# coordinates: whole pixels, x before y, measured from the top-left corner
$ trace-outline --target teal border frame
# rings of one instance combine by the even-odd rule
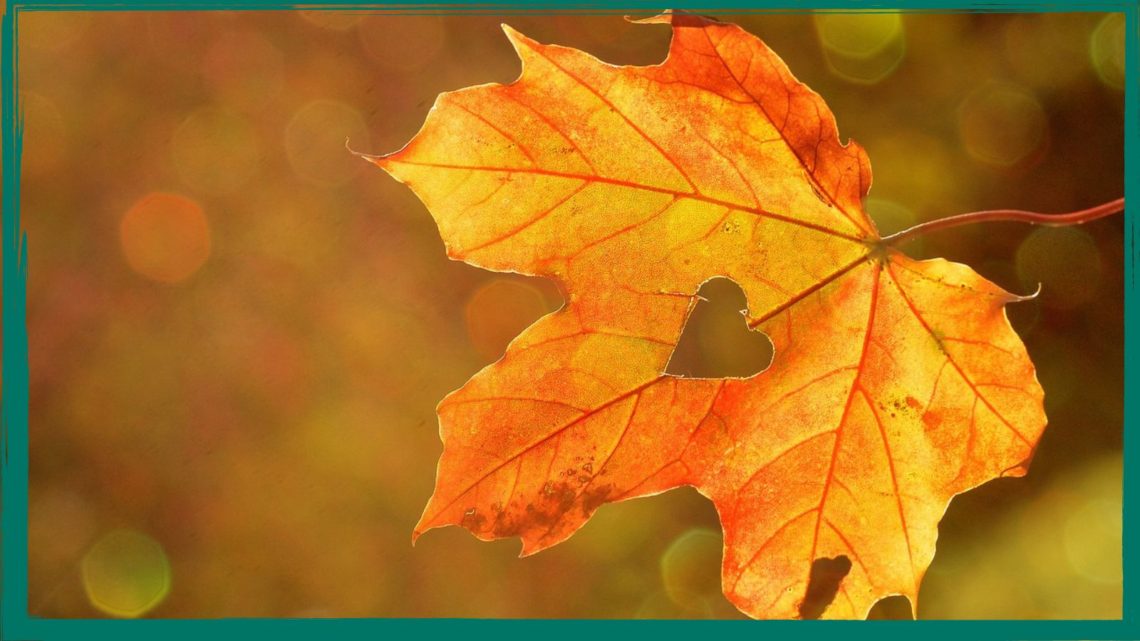
[[[31,11],[168,10],[257,10],[332,9],[400,13],[516,14],[546,12],[573,13],[656,13],[664,6],[651,0],[621,0],[617,7],[600,0],[512,0],[463,4],[429,2],[375,3],[321,0],[299,3],[270,0],[10,0],[0,24],[0,62],[3,189],[2,222],[3,335],[0,446],[0,640],[109,639],[125,640],[269,637],[281,639],[377,637],[392,634],[452,634],[490,636],[534,634],[547,638],[582,638],[585,634],[615,636],[633,633],[678,637],[709,632],[732,635],[758,634],[821,638],[840,634],[857,638],[1029,639],[1140,639],[1140,552],[1136,549],[1140,539],[1140,442],[1134,433],[1140,422],[1140,347],[1136,273],[1140,227],[1135,205],[1125,211],[1124,478],[1123,532],[1124,548],[1123,619],[1102,621],[705,621],[398,619],[48,619],[28,615],[27,570],[29,369],[26,319],[27,239],[20,222],[20,171],[23,119],[18,103],[18,63],[17,32],[20,14]],[[1126,37],[1125,140],[1125,201],[1140,202],[1140,1],[925,0],[857,2],[853,0],[812,1],[810,8],[854,11],[885,10],[968,12],[1124,12]],[[669,3],[676,8],[705,12],[801,11],[809,8],[793,0],[688,0]]]

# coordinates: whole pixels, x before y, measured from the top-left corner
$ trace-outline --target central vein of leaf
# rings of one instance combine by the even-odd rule
[[[820,527],[824,520],[823,516],[830,488],[834,480],[835,470],[845,425],[848,419],[853,402],[857,391],[861,390],[860,381],[864,368],[873,330],[877,306],[882,267],[875,263],[870,295],[867,327],[861,349],[860,357],[855,376],[839,423],[836,429],[836,435],[830,462],[819,504],[816,510],[817,520],[809,560],[809,566],[816,557]]]

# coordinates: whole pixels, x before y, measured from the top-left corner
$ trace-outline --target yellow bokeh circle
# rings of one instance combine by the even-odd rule
[[[1114,13],[1103,18],[1091,35],[1089,47],[1090,59],[1097,74],[1103,83],[1118,90],[1123,90],[1125,77],[1125,23],[1124,14]]]
[[[172,576],[170,565],[163,547],[157,541],[142,533],[127,529],[118,529],[107,533],[88,549],[81,562],[81,575],[84,588],[91,605],[105,614],[122,618],[135,618],[143,615],[161,603],[170,591]]]
[[[882,81],[893,73],[902,61],[906,53],[904,24],[901,15],[895,12],[841,13],[819,12],[812,17],[829,69],[836,75],[848,81],[863,84],[872,84]]]
[[[1075,572],[1089,581],[1104,584],[1119,584],[1123,580],[1122,565],[1122,505],[1119,500],[1103,497],[1088,501],[1066,520],[1063,536],[1067,559]]]
[[[901,35],[903,28],[901,14],[892,12],[870,12],[866,13],[816,13],[813,17],[816,28],[824,47],[845,56],[867,58],[883,50]]]
[[[714,531],[703,528],[695,528],[683,534],[674,541],[662,556],[660,564],[663,585],[666,593],[673,602],[680,606],[688,606],[706,597],[717,594],[720,589],[720,575],[719,570],[722,554],[722,537]]]

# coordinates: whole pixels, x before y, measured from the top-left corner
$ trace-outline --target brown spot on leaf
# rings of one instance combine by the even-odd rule
[[[800,616],[804,619],[818,619],[832,602],[837,594],[840,583],[847,575],[852,565],[850,560],[845,555],[834,558],[821,558],[814,561],[811,569],[808,587],[804,598],[799,607]]]
[[[541,529],[549,529],[553,527],[563,514],[569,511],[574,502],[578,492],[566,482],[560,481],[556,483],[547,482],[543,489],[543,497],[536,502],[527,504],[522,529],[528,529],[534,527]]]
[[[519,520],[513,517],[508,512],[504,512],[499,514],[493,527],[493,533],[496,538],[506,538],[520,535],[522,531],[522,527]]]
[[[608,501],[612,494],[613,488],[612,483],[589,489],[582,495],[582,508],[584,513],[588,515],[593,513],[600,505]]]
[[[460,522],[461,526],[475,533],[479,533],[483,531],[486,521],[486,517],[475,508],[473,507],[466,510]]]

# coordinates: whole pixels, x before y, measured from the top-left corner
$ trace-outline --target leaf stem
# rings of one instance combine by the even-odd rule
[[[1083,210],[1061,214],[1045,214],[1021,210],[1005,209],[980,211],[961,214],[922,223],[883,238],[880,242],[885,246],[896,246],[930,232],[975,223],[995,221],[1011,221],[1052,226],[1063,226],[1080,224],[1122,212],[1124,208],[1124,197]]]

